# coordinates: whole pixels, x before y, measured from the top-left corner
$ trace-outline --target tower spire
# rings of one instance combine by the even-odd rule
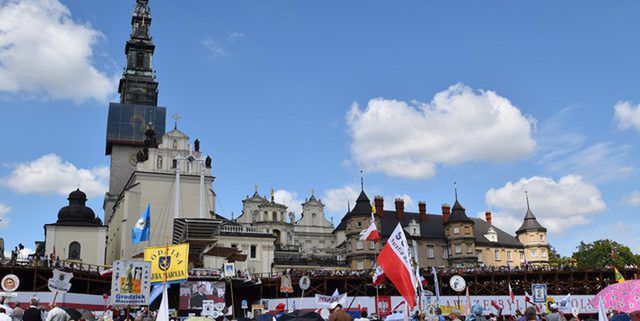
[[[136,0],[131,20],[131,35],[125,46],[125,53],[127,58],[127,62],[125,70],[119,84],[118,93],[120,93],[120,103],[126,104],[147,105],[157,106],[158,84],[155,77],[155,72],[152,68],[151,63],[155,48],[152,38],[149,31],[152,20],[148,0]]]
[[[364,185],[363,174],[363,170],[360,170],[360,174],[361,186],[361,191],[364,191]]]
[[[454,190],[455,200],[458,201],[457,186],[457,184],[455,180],[454,183]]]
[[[525,194],[527,206],[527,209],[529,212],[530,208],[530,207],[528,195],[528,191],[526,189],[524,192]]]

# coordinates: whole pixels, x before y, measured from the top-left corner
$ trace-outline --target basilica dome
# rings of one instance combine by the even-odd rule
[[[85,205],[87,200],[86,194],[78,189],[69,194],[68,201],[69,199],[69,205],[64,207],[59,210],[56,224],[61,225],[101,225],[100,219],[96,217],[92,209]]]

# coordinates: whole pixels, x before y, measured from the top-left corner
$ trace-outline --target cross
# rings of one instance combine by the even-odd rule
[[[178,115],[180,114],[174,113],[172,116],[172,118],[175,122],[174,129],[177,129],[177,124],[179,119],[180,119],[182,118]]]

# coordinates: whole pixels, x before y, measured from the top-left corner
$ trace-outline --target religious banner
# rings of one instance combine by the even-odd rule
[[[391,313],[391,297],[389,296],[378,296],[375,303],[377,312],[379,317],[382,319],[384,318]]]
[[[54,269],[52,278],[48,279],[48,287],[51,292],[62,292],[64,293],[69,291],[71,287],[70,281],[74,274],[68,272],[64,272],[56,269]]]
[[[182,310],[199,310],[204,308],[205,301],[211,301],[211,305],[215,306],[220,303],[225,304],[225,290],[226,286],[224,281],[218,281],[214,282],[208,281],[188,281],[180,284],[179,309]]]
[[[150,288],[151,262],[127,261],[115,261],[113,266],[112,281],[111,290],[112,288],[112,304],[117,305],[148,305],[150,302]]]
[[[186,280],[188,277],[188,264],[189,244],[179,244],[167,246],[153,247],[146,248],[144,252],[144,260],[150,262],[151,262],[151,283],[162,283],[165,279],[165,274],[167,282],[175,283]]]
[[[293,288],[291,278],[289,275],[283,275],[281,279],[280,292],[283,293],[293,293]]]

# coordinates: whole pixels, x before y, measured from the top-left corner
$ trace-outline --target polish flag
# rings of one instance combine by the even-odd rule
[[[511,299],[512,304],[513,303],[515,299],[515,296],[513,291],[512,290],[510,283],[508,285],[509,295]]]
[[[527,302],[528,303],[531,303],[532,301],[532,300],[529,294],[525,291],[525,306]]]
[[[399,223],[388,239],[386,244],[381,251],[377,259],[378,265],[384,270],[386,275],[407,303],[411,309],[416,306],[415,301],[417,282],[411,263],[410,250],[401,224]]]
[[[372,219],[370,224],[368,228],[360,233],[360,238],[358,239],[362,240],[378,242],[379,238],[379,234],[374,220]]]
[[[373,276],[373,279],[372,284],[374,285],[378,285],[384,283],[386,279],[386,276],[384,272],[380,266],[377,266],[377,267]]]

